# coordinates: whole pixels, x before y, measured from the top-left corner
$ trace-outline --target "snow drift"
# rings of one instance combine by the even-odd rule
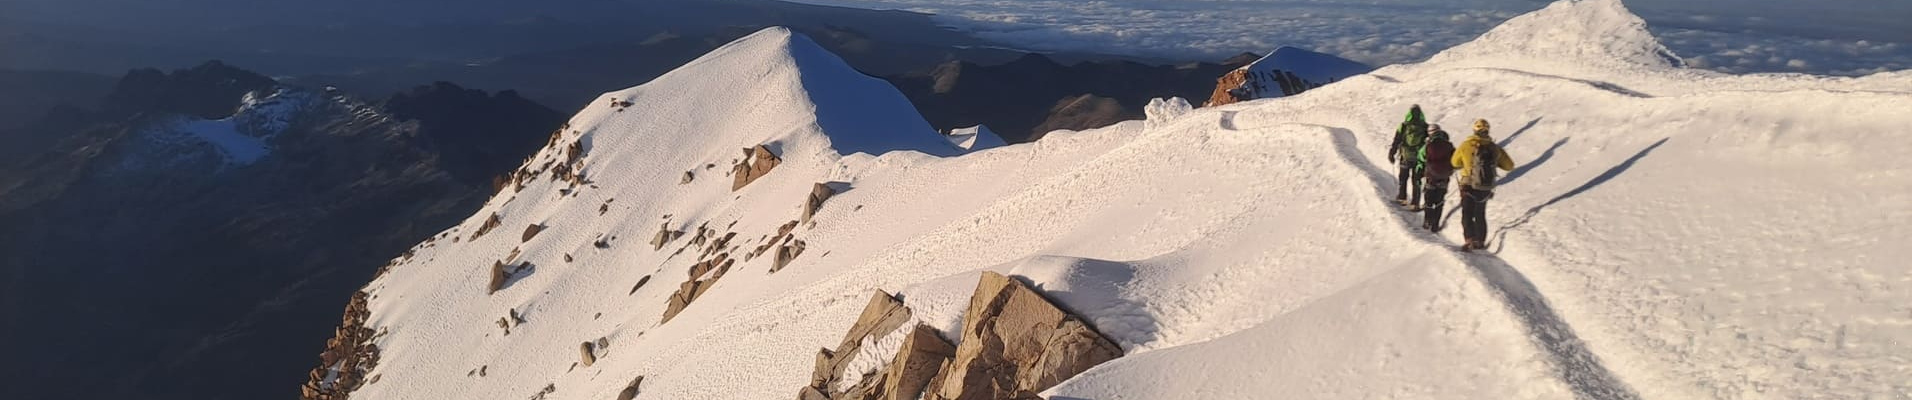
[[[1904,163],[1912,97],[1902,73],[1854,79],[1786,75],[1730,76],[1696,72],[1658,61],[1661,48],[1616,0],[1558,2],[1422,64],[1388,67],[1301,95],[1194,110],[1163,105],[1156,118],[958,156],[896,96],[784,29],[762,31],[638,88],[606,94],[527,167],[564,161],[565,142],[580,142],[583,183],[536,179],[502,193],[468,223],[416,248],[366,288],[383,358],[354,397],[365,399],[493,397],[613,398],[640,374],[639,398],[788,398],[808,383],[816,349],[834,345],[875,288],[897,293],[919,321],[952,338],[980,270],[1019,275],[1116,341],[1128,353],[1045,392],[1057,399],[1222,398],[1850,398],[1907,396],[1912,335],[1912,277],[1899,261],[1912,255],[1891,239],[1912,235],[1912,172]],[[1456,127],[1484,117],[1517,163],[1490,205],[1491,249],[1483,254],[1455,254],[1458,228],[1434,235],[1418,229],[1419,216],[1395,211],[1384,151],[1400,112],[1420,103],[1434,122]],[[809,248],[775,274],[766,258],[741,262],[668,323],[658,323],[673,286],[697,260],[638,243],[658,229],[735,231],[740,249],[762,245],[822,181],[841,187],[794,236]],[[784,164],[735,194],[721,178],[677,184],[684,171],[717,175],[745,146],[776,149]],[[536,265],[495,294],[485,294],[486,269],[501,259]],[[459,242],[495,213],[506,227],[544,225],[535,239],[499,234]],[[577,365],[579,342],[606,342],[590,365]],[[512,312],[526,320],[506,335],[492,322]]]

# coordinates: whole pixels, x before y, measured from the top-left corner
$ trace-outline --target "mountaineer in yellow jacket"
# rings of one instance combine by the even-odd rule
[[[1490,127],[1486,119],[1475,120],[1473,134],[1457,147],[1449,162],[1459,174],[1462,219],[1465,241],[1462,250],[1484,250],[1487,233],[1485,210],[1487,201],[1493,197],[1494,186],[1501,170],[1510,171],[1514,168],[1514,161],[1493,140],[1489,133]]]

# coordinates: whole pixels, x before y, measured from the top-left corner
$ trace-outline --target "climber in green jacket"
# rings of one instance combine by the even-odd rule
[[[1421,183],[1424,166],[1418,156],[1426,140],[1428,123],[1420,107],[1417,103],[1411,107],[1404,122],[1398,127],[1388,151],[1390,164],[1398,162],[1398,184],[1396,201],[1412,210],[1419,210],[1422,192]]]

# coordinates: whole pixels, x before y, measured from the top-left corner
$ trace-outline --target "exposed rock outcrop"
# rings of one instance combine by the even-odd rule
[[[505,269],[505,264],[501,261],[495,261],[493,266],[490,269],[490,279],[488,285],[488,294],[492,294],[501,289],[509,276]]]
[[[654,236],[650,244],[654,246],[654,250],[660,250],[667,244],[682,236],[684,232],[671,230],[668,223],[660,224],[660,229]]]
[[[1290,47],[1282,47],[1252,63],[1222,75],[1205,106],[1216,106],[1257,99],[1291,96],[1343,79],[1373,71],[1372,67],[1331,55]]]
[[[925,395],[926,400],[1036,399],[1036,394],[1094,366],[1121,356],[1122,350],[1080,319],[1060,309],[1020,281],[992,272],[984,272],[972,297],[962,327],[961,337],[953,361],[939,372],[940,381],[932,383],[936,390]]]
[[[889,367],[870,375],[846,370],[859,354],[867,354],[860,349],[866,344],[888,336],[910,320],[911,312],[902,302],[886,292],[879,290],[874,293],[855,323],[834,349],[820,349],[815,364],[810,385],[800,389],[798,396],[799,400],[815,399],[838,400],[915,399],[937,371],[954,353],[954,347],[926,326],[919,324],[904,338],[905,342]],[[846,379],[858,382],[846,390],[837,390]]]
[[[814,215],[820,208],[826,200],[835,195],[836,191],[830,186],[824,183],[816,183],[803,206],[801,215],[800,222],[805,223],[809,223]]]
[[[644,377],[641,375],[638,376],[621,391],[616,400],[634,400],[639,393],[639,389]]]
[[[801,240],[795,240],[790,244],[779,247],[775,256],[770,272],[777,272],[784,268],[798,256],[802,254],[806,248],[807,244]]]
[[[369,313],[368,306],[369,296],[363,291],[354,294],[346,309],[340,326],[336,328],[334,337],[328,341],[325,350],[320,354],[321,364],[308,373],[308,382],[301,387],[301,400],[345,400],[348,394],[369,381],[362,380],[363,376],[377,365],[379,357],[379,348],[371,342],[377,337],[373,329],[365,326]]]
[[[757,179],[767,174],[783,161],[762,144],[744,151],[746,159],[733,167],[732,175],[733,179],[733,191],[739,190],[753,182]]]
[[[912,399],[943,400],[1040,399],[1036,394],[1099,364],[1122,356],[1122,349],[1079,318],[1056,306],[1022,282],[993,272],[984,272],[970,301],[962,326],[960,346],[953,346],[929,326],[918,323],[902,336],[900,345],[886,367],[872,373],[847,370],[856,357],[869,354],[862,347],[888,337],[911,318],[909,309],[888,293],[877,290],[853,326],[835,349],[821,349],[817,355],[810,385],[799,389],[798,400],[897,400]],[[846,385],[853,378],[857,384]]]
[[[486,220],[473,234],[470,238],[470,240],[475,240],[490,232],[492,230],[502,225],[501,219],[499,215],[493,212]]]
[[[531,224],[526,229],[521,236],[521,242],[527,242],[544,230],[544,226],[540,224]]]
[[[737,260],[731,258],[729,252],[723,251],[736,234],[733,232],[711,242],[705,247],[704,254],[712,258],[703,259],[692,265],[687,272],[689,276],[687,280],[679,285],[679,289],[671,295],[660,323],[668,322],[711,288],[719,280],[726,275]],[[632,294],[638,288],[633,287]],[[641,288],[642,281],[638,284]]]

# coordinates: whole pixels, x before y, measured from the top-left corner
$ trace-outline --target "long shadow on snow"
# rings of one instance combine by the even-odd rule
[[[1504,148],[1510,144],[1516,139],[1536,126],[1545,117],[1539,117],[1532,120],[1508,136],[1502,139],[1497,145]]]
[[[1500,179],[1497,185],[1504,186],[1552,158],[1556,151],[1569,141],[1570,137],[1558,141],[1531,162],[1517,163],[1517,167],[1504,177]],[[1541,118],[1536,118],[1496,145],[1504,150],[1513,140],[1537,125]],[[1443,226],[1447,226],[1453,216],[1459,211],[1459,206],[1448,208],[1441,222]],[[1454,185],[1449,194],[1458,193],[1458,185]]]
[[[1545,208],[1581,194],[1593,188],[1601,185],[1611,180],[1630,169],[1637,162],[1668,141],[1671,137],[1662,139],[1643,149],[1639,152],[1580,186],[1566,192],[1528,210],[1520,217],[1513,220],[1499,228],[1495,233],[1492,242],[1497,244],[1494,252],[1498,253],[1504,246],[1504,238],[1508,230],[1522,226]]]
[[[1519,165],[1503,177],[1496,182],[1496,186],[1504,186],[1509,184],[1526,174],[1536,167],[1543,164],[1554,156],[1557,150],[1569,142],[1570,137],[1560,139],[1539,156],[1528,162]]]
[[[1546,353],[1558,376],[1574,394],[1578,400],[1638,400],[1639,396],[1602,364],[1596,355],[1589,350],[1569,325],[1556,314],[1536,286],[1515,268],[1501,259],[1487,254],[1455,254],[1464,264],[1468,265],[1507,306],[1527,330],[1530,338]],[[1339,156],[1368,175],[1375,184],[1376,195],[1386,198],[1392,195],[1385,190],[1394,179],[1358,152],[1355,134],[1346,129],[1327,127],[1332,133],[1333,144]],[[1433,244],[1451,246],[1430,233],[1417,232],[1416,238]]]

